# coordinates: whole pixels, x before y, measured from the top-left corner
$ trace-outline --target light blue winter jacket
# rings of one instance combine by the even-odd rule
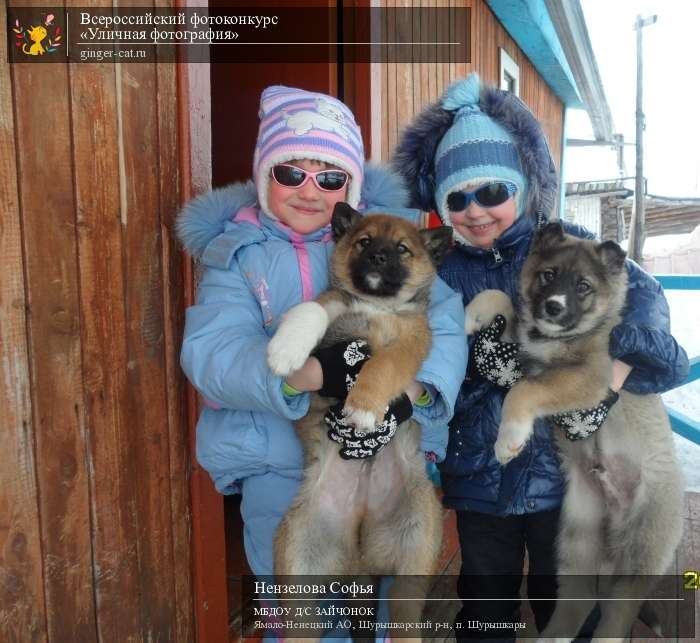
[[[309,406],[309,393],[290,398],[282,394],[282,378],[271,373],[266,363],[266,347],[284,312],[302,301],[317,297],[328,285],[329,258],[334,248],[329,227],[303,237],[257,210],[253,183],[232,185],[200,196],[185,207],[178,221],[178,233],[185,247],[205,267],[198,286],[196,304],[187,310],[181,364],[190,381],[207,402],[197,424],[196,456],[199,463],[208,471],[220,493],[228,494],[244,491],[243,509],[247,538],[259,538],[249,532],[251,520],[267,531],[274,529],[292,499],[302,475],[302,451],[291,422],[304,416]],[[437,279],[431,293],[430,321],[434,345],[417,378],[433,392],[434,404],[424,408],[414,407],[414,416],[422,427],[422,448],[444,458],[447,439],[447,427],[466,368],[466,348],[461,297],[442,282]],[[383,170],[368,165],[362,201],[370,207],[417,220],[418,210],[387,209],[405,197],[395,180]],[[251,554],[252,541],[245,546],[255,574],[271,573],[270,553],[262,541]],[[256,498],[246,498],[246,488],[255,491]]]

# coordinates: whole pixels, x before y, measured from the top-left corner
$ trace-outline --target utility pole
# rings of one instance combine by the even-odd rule
[[[644,19],[638,14],[633,28],[637,31],[637,77],[636,106],[636,163],[633,225],[630,234],[630,244],[631,258],[641,264],[645,237],[644,183],[643,166],[643,132],[645,127],[642,103],[643,69],[642,60],[642,28],[656,22],[658,16],[654,15]]]

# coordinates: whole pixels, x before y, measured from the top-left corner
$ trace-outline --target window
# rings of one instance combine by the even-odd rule
[[[504,90],[509,91],[519,97],[519,68],[517,64],[503,48],[499,48],[500,60],[500,88]]]

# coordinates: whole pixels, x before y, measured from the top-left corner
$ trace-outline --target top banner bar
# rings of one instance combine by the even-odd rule
[[[42,63],[53,62],[112,62],[313,63],[359,63],[363,62],[426,63],[470,62],[470,9],[445,7],[342,8],[318,7],[269,7],[256,5],[248,7],[212,8],[82,7],[8,7],[8,62]]]

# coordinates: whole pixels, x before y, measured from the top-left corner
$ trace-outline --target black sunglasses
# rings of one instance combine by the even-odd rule
[[[486,184],[471,192],[458,191],[452,192],[447,196],[447,209],[453,212],[460,212],[466,209],[472,200],[482,207],[494,207],[504,203],[517,191],[517,187],[513,183],[502,181]]]
[[[316,172],[309,172],[295,166],[286,164],[279,164],[271,167],[271,175],[277,183],[285,187],[300,188],[311,178],[317,187],[323,191],[337,191],[342,189],[347,183],[349,177],[348,173],[342,170],[323,170]]]

